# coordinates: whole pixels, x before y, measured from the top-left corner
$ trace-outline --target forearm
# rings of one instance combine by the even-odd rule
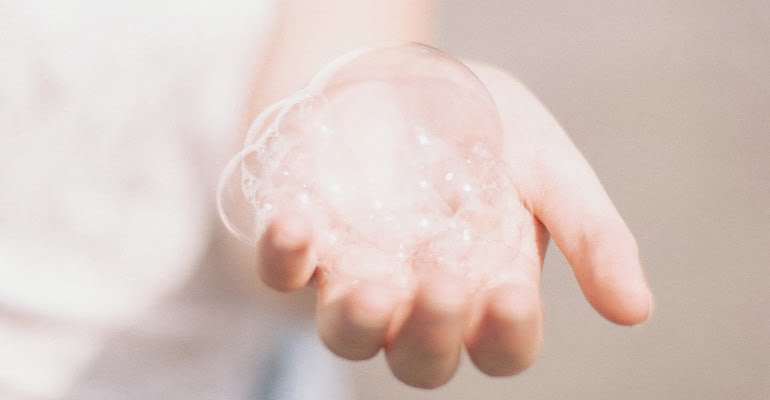
[[[280,3],[277,11],[279,17],[266,61],[254,81],[250,102],[249,113],[245,116],[247,125],[266,106],[302,88],[320,68],[341,53],[363,46],[392,41],[412,41],[431,43],[433,32],[433,13],[431,0],[393,0],[389,1],[369,0],[333,0],[320,2],[311,0],[287,0]]]

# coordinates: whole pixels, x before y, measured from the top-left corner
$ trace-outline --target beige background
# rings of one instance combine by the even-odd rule
[[[770,399],[770,1],[682,0],[650,1],[589,0],[585,1],[447,1],[439,2],[442,47],[453,53],[501,64],[525,82],[550,107],[596,170],[639,241],[658,306],[649,324],[635,328],[616,327],[598,317],[582,298],[563,257],[551,246],[545,265],[543,295],[546,308],[544,349],[536,366],[516,378],[492,379],[479,374],[466,359],[454,381],[435,392],[408,388],[390,378],[382,358],[354,365],[363,399]]]

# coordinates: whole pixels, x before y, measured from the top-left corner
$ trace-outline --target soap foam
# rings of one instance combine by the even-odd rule
[[[267,108],[253,123],[242,151],[231,160],[219,185],[220,216],[232,232],[248,243],[255,244],[273,218],[280,213],[300,212],[317,231],[314,248],[318,264],[330,274],[355,279],[387,278],[405,286],[433,271],[456,271],[480,285],[504,274],[517,255],[526,216],[507,165],[501,159],[502,131],[496,106],[483,84],[463,63],[437,50],[422,45],[408,44],[353,52],[329,64],[304,90]]]

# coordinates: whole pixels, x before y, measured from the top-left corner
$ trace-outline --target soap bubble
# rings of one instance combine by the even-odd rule
[[[458,271],[479,282],[508,268],[518,252],[525,215],[507,166],[502,160],[502,129],[496,105],[481,81],[461,61],[428,46],[409,44],[355,51],[339,58],[320,72],[304,90],[267,108],[253,123],[243,148],[230,162],[220,181],[218,196],[220,214],[227,227],[242,240],[254,245],[275,216],[281,213],[300,212],[316,230],[315,260],[331,274],[343,274],[353,280],[382,275],[406,286],[412,278],[433,270]]]

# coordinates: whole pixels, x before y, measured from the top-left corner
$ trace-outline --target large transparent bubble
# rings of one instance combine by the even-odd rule
[[[477,284],[506,273],[518,253],[524,214],[507,166],[501,161],[502,133],[497,107],[482,82],[462,62],[435,49],[420,45],[409,44],[355,51],[336,60],[319,73],[304,90],[267,108],[253,123],[242,151],[233,158],[221,179],[218,196],[221,217],[230,230],[247,243],[255,244],[272,219],[278,214],[300,212],[316,230],[315,261],[330,274],[355,279],[386,278],[405,285],[434,270],[460,272]]]

